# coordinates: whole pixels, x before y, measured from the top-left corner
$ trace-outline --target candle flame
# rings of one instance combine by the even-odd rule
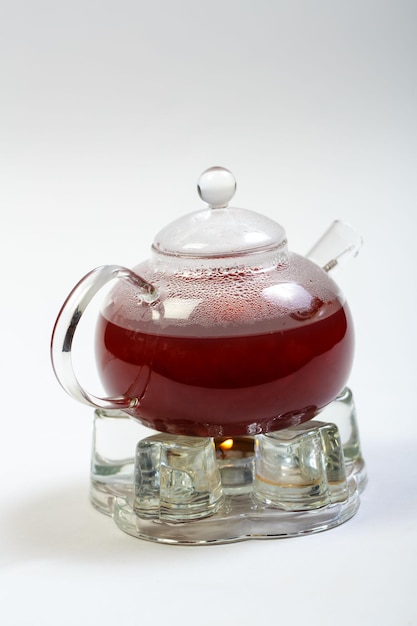
[[[231,438],[229,438],[222,442],[219,446],[222,450],[229,450],[233,447],[234,443],[233,439]]]

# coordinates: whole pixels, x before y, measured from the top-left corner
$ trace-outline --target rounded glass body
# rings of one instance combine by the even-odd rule
[[[197,261],[188,260],[179,266],[177,258],[170,259],[154,252],[153,258],[135,267],[134,271],[156,287],[159,297],[153,304],[145,303],[129,282],[120,282],[111,292],[101,312],[96,331],[96,354],[99,373],[108,394],[138,397],[138,405],[127,412],[133,417],[157,431],[196,436],[230,436],[275,431],[310,419],[337,396],[347,382],[353,359],[354,337],[351,315],[342,293],[329,275],[308,259],[291,253],[280,259],[269,253],[233,259],[228,266],[223,258],[221,268]]]

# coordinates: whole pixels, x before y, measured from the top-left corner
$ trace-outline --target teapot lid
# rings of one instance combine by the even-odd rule
[[[208,258],[231,257],[275,250],[286,246],[286,234],[284,228],[273,220],[253,211],[227,206],[236,191],[236,180],[230,171],[221,167],[211,167],[201,174],[197,186],[200,197],[209,207],[187,214],[169,224],[158,233],[152,247],[156,252],[172,256],[194,258]]]

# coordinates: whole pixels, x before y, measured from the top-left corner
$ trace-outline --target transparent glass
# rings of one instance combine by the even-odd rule
[[[136,299],[134,287],[125,283],[119,284],[111,293],[102,310],[97,323],[96,346],[97,366],[105,389],[113,396],[127,396],[138,399],[125,411],[156,431],[189,436],[236,436],[275,431],[312,418],[344,388],[353,360],[354,343],[352,317],[348,306],[338,288],[322,269],[299,255],[289,254],[287,264],[258,271],[251,266],[252,256],[240,260],[248,265],[217,275],[202,272],[187,276],[169,272],[166,266],[147,262],[133,269],[164,296],[152,304]]]
[[[348,498],[347,479],[342,448],[337,427],[333,424],[328,424],[316,421],[311,421],[279,432],[258,437],[256,451],[256,474],[254,494],[258,500],[268,505],[290,511],[314,509],[329,505],[334,501],[343,502]]]
[[[136,455],[135,488],[134,510],[138,516],[147,519],[156,519],[174,522],[181,522],[204,518],[214,514],[223,504],[223,494],[219,470],[216,463],[213,439],[165,435],[149,436],[138,443]]]
[[[357,255],[362,245],[362,238],[358,232],[348,224],[340,220],[335,220],[328,229],[316,243],[308,253],[306,257],[312,260],[326,271],[334,273],[340,269],[344,264]]]
[[[342,446],[347,475],[354,477],[360,492],[365,488],[367,480],[366,470],[361,448],[357,416],[353,395],[350,388],[346,387],[331,404],[323,409],[317,419],[324,421],[330,421],[336,425],[338,429]]]
[[[120,496],[128,498],[133,494],[135,456],[135,447],[141,432],[139,424],[122,411],[97,409],[94,414],[92,450],[91,461],[91,478],[90,497],[94,506],[102,512],[108,514],[112,513],[115,498]]]
[[[167,226],[155,238],[150,259],[139,264],[132,270],[118,266],[105,266],[92,271],[74,288],[61,309],[52,336],[51,354],[55,372],[64,389],[77,400],[105,410],[121,409],[151,429],[177,435],[211,437],[250,435],[277,431],[310,419],[337,396],[348,380],[353,358],[353,322],[345,298],[329,275],[331,269],[346,257],[346,234],[340,223],[335,224],[309,255],[320,261],[323,255],[316,251],[325,249],[332,257],[320,267],[311,260],[288,251],[285,231],[280,225],[257,213],[227,206],[236,186],[233,176],[223,168],[212,168],[200,177],[199,191],[208,208],[189,214]],[[100,397],[87,391],[78,380],[72,364],[72,345],[77,327],[88,303],[112,279],[116,284],[102,306],[96,329],[96,351],[97,369],[107,397]]]
[[[178,267],[183,259],[204,259],[206,267],[228,267],[230,257],[240,256],[272,250],[281,250],[285,256],[287,240],[284,228],[273,220],[257,212],[228,206],[236,190],[236,182],[232,173],[224,168],[216,167],[206,170],[200,177],[197,187],[201,199],[208,204],[208,208],[186,214],[168,225],[158,233],[154,240],[153,249],[163,255],[174,256]]]
[[[91,501],[99,510],[112,516],[119,527],[133,536],[159,542],[192,545],[229,542],[252,538],[289,537],[323,531],[349,520],[358,509],[360,494],[366,483],[365,467],[360,451],[356,413],[351,392],[347,389],[321,413],[320,418],[273,434],[231,438],[196,438],[160,434],[137,441],[137,431],[124,429],[128,422],[137,427],[123,412],[115,419],[110,412],[96,411],[96,433],[109,426],[107,437],[94,437],[93,459],[106,458],[106,463],[92,463]],[[117,431],[119,427],[126,438],[121,449]]]
[[[355,513],[367,477],[360,450],[355,409],[350,391],[343,391],[353,360],[353,324],[346,300],[330,274],[358,251],[361,240],[349,226],[336,221],[306,258],[289,251],[284,227],[259,213],[227,206],[237,186],[230,171],[218,167],[205,171],[198,182],[199,195],[209,207],[184,216],[161,230],[153,241],[151,257],[131,269],[115,265],[99,267],[86,275],[72,290],[58,316],[51,339],[51,357],[55,373],[63,388],[74,398],[96,408],[91,473],[91,500],[99,510],[113,516],[120,528],[133,535],[155,541],[196,544],[233,541],[253,537],[285,537],[320,531],[344,522]],[[103,303],[96,325],[95,344],[97,368],[106,396],[91,394],[78,380],[73,365],[73,343],[79,322],[92,299],[112,280],[112,290]],[[160,432],[139,442],[135,427],[139,422]]]

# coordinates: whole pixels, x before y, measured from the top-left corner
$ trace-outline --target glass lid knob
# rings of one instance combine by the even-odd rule
[[[208,206],[184,215],[166,226],[155,237],[152,248],[156,252],[179,258],[211,259],[212,267],[221,267],[221,257],[226,258],[271,250],[276,251],[279,247],[281,256],[286,245],[285,229],[273,220],[256,212],[228,205],[236,190],[236,179],[228,169],[217,166],[205,170],[198,179],[197,188],[200,197]]]
[[[208,204],[212,208],[226,208],[234,195],[236,190],[236,181],[232,173],[225,168],[216,166],[208,169],[203,172],[200,177],[197,184],[198,192],[202,200]]]

